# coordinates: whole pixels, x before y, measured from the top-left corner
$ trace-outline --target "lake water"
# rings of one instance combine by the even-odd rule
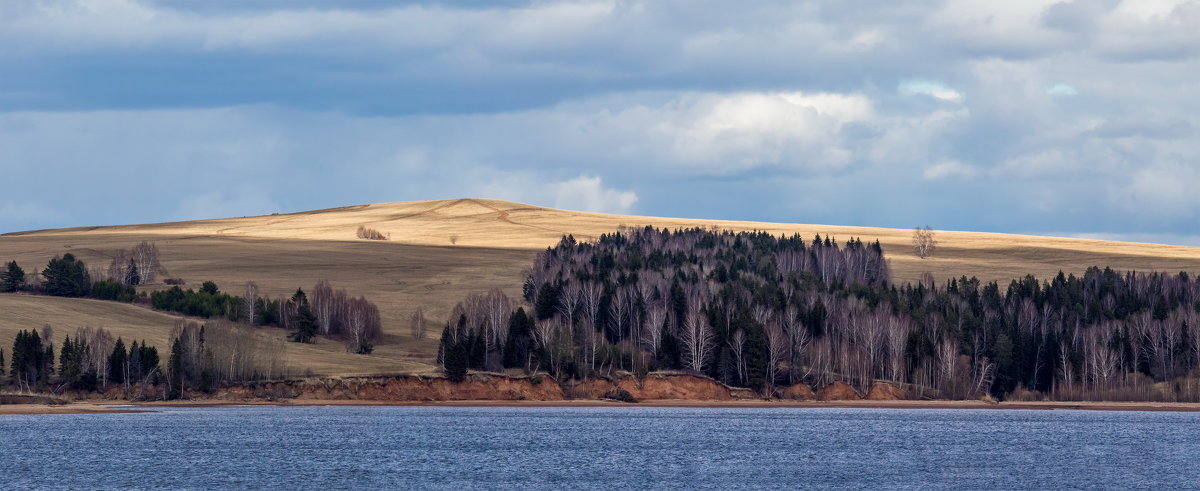
[[[218,408],[164,408],[158,413],[81,415],[0,416],[0,488],[283,488],[287,489],[404,488],[486,489],[531,488],[599,489],[604,488],[1038,488],[1176,488],[1200,486],[1200,413],[980,410],[598,408],[317,407],[222,407]]]

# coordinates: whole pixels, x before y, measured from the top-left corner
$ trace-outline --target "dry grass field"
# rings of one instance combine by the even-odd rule
[[[276,297],[292,294],[298,286],[308,290],[320,279],[379,304],[386,336],[371,356],[346,354],[340,345],[327,340],[312,346],[288,343],[288,361],[292,371],[334,375],[429,371],[440,327],[451,307],[466,294],[498,287],[518,297],[523,271],[538,251],[554,244],[566,233],[584,241],[616,230],[619,226],[704,227],[765,231],[773,234],[832,235],[843,241],[852,237],[881,241],[897,281],[915,281],[928,271],[939,281],[962,275],[1005,281],[1032,273],[1041,279],[1062,271],[1079,273],[1092,264],[1122,269],[1200,272],[1200,248],[1076,239],[969,232],[937,231],[939,245],[933,258],[921,260],[912,254],[911,230],[898,229],[641,217],[563,211],[495,200],[463,199],[365,205],[279,215],[155,224],[43,230],[0,235],[0,261],[17,260],[28,272],[43,268],[50,257],[70,252],[91,265],[106,265],[116,249],[128,249],[142,240],[156,242],[169,276],[184,279],[191,288],[211,279],[229,293],[240,294],[248,280],[258,284],[262,293]],[[176,317],[132,305],[20,295],[0,295],[0,346],[8,347],[17,329],[54,325],[56,342],[79,326],[104,327],[127,339],[143,337],[163,350]],[[408,318],[419,305],[434,324],[430,338],[417,343],[408,334]],[[357,239],[356,230],[362,225],[391,235],[390,241]],[[283,332],[267,328],[261,335],[283,337]],[[142,289],[164,288],[160,283]]]

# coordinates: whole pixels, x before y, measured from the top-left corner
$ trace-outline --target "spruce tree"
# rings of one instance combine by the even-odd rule
[[[292,341],[304,343],[311,343],[317,332],[317,320],[307,303],[303,303],[297,309],[296,313],[290,320],[289,324],[295,330],[290,336]]]
[[[13,292],[17,291],[23,287],[25,282],[25,272],[18,265],[15,261],[10,261],[6,266],[6,270],[0,273],[0,292]]]
[[[141,380],[144,375],[142,367],[142,350],[137,341],[136,340],[131,343],[129,351],[129,369],[128,371],[131,383],[136,383]]]
[[[451,344],[445,355],[444,369],[449,380],[455,383],[459,383],[465,380],[468,370],[469,359],[466,343],[461,342]]]
[[[127,277],[125,283],[128,285],[139,285],[141,281],[141,276],[133,259],[130,259],[129,264],[127,270]]]
[[[167,395],[167,399],[178,399],[182,396],[184,380],[183,365],[183,347],[180,339],[176,338],[173,343],[169,363],[169,391]]]
[[[50,260],[42,274],[45,279],[43,287],[47,295],[69,297],[79,297],[87,295],[91,289],[91,282],[84,263],[76,259],[73,254],[68,253]]]
[[[148,345],[145,340],[143,340],[141,349],[142,365],[142,372],[139,378],[143,378],[151,373],[159,366],[160,358],[156,347]]]
[[[109,370],[108,379],[110,383],[119,384],[124,384],[127,380],[127,372],[128,354],[122,339],[118,337],[113,350],[109,357]]]

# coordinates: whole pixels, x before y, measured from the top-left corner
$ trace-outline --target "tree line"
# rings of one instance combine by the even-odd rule
[[[362,354],[371,353],[382,334],[382,325],[378,307],[364,297],[353,297],[344,290],[334,290],[327,280],[320,280],[312,290],[311,299],[300,288],[291,298],[275,299],[260,294],[256,283],[248,282],[242,296],[225,293],[212,281],[203,282],[198,291],[175,284],[167,289],[139,293],[135,287],[152,283],[160,272],[165,271],[159,261],[158,248],[154,243],[142,242],[129,252],[122,250],[115,252],[107,269],[89,268],[82,260],[70,253],[52,258],[42,271],[29,275],[14,261],[7,262],[0,272],[0,292],[24,292],[65,297],[83,297],[122,302],[146,301],[155,309],[201,318],[223,318],[235,322],[244,322],[256,326],[275,326],[292,330],[291,339],[300,342],[311,342],[317,334],[342,340],[350,351]]]
[[[582,243],[569,236],[537,256],[526,276],[522,299],[511,299],[499,290],[468,296],[454,308],[444,327],[439,359],[450,374],[511,368],[548,371],[562,380],[618,371],[685,370],[771,394],[778,385],[804,382],[817,387],[838,379],[864,389],[875,379],[909,386],[920,394],[957,398],[1035,393],[1062,399],[1144,399],[1193,400],[1199,397],[1200,335],[1195,316],[1200,315],[1200,282],[1185,274],[1119,272],[1092,267],[1080,277],[1062,274],[1042,282],[1029,275],[1006,286],[964,277],[936,285],[931,281],[893,285],[881,245],[852,239],[841,245],[830,236],[811,239],[706,229],[658,230],[649,227],[602,235],[596,242]]]
[[[47,325],[41,330],[20,330],[13,343],[9,368],[9,380],[18,390],[62,392],[67,389],[81,391],[103,391],[113,386],[121,386],[127,395],[136,387],[140,391],[157,383],[159,372],[159,357],[157,349],[143,341],[139,344],[136,340],[127,348],[122,338],[113,339],[111,333],[102,328],[81,327],[77,329],[74,340],[67,334],[59,351],[57,371],[55,361],[55,347],[52,342],[53,328]],[[4,373],[4,355],[0,349],[0,376]]]
[[[150,293],[150,303],[156,309],[181,313],[185,315],[207,318],[223,318],[235,322],[244,322],[254,326],[275,326],[291,331],[290,339],[297,342],[311,343],[318,335],[341,340],[349,351],[361,354],[371,353],[382,334],[382,323],[377,305],[363,297],[354,297],[343,290],[334,290],[328,280],[319,280],[308,295],[300,288],[291,297],[274,299],[261,294],[256,283],[248,282],[242,297],[222,292],[214,282],[206,281],[198,291],[183,288],[177,285],[169,289]]]
[[[223,384],[235,383],[283,377],[287,374],[283,341],[273,337],[263,336],[261,332],[224,321],[201,324],[192,321],[180,320],[171,332],[172,344],[163,380],[163,398],[168,399],[178,399],[185,396],[188,391],[208,392]]]
[[[15,261],[8,262],[0,273],[0,293],[24,292],[49,295],[53,297],[84,297],[130,303],[138,298],[137,286],[152,283],[162,267],[158,262],[158,246],[144,241],[133,248],[132,254],[123,250],[116,252],[107,270],[91,269],[80,259],[70,253],[52,258],[42,270],[29,274]]]
[[[12,346],[8,380],[17,390],[60,393],[64,391],[103,392],[118,386],[126,397],[159,399],[177,399],[189,392],[208,392],[223,384],[278,378],[287,375],[283,341],[246,327],[224,321],[201,324],[181,319],[171,332],[172,345],[165,366],[161,366],[159,350],[145,341],[133,341],[127,348],[123,339],[102,328],[83,327],[76,329],[74,336],[65,336],[56,361],[52,327],[47,325],[40,330],[20,330]],[[0,349],[0,375],[4,374],[4,352]]]

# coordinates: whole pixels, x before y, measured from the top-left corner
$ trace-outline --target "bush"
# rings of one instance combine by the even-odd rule
[[[169,285],[185,285],[186,281],[181,278],[165,278],[163,281],[164,284]]]
[[[357,230],[357,237],[362,239],[377,240],[390,240],[390,234],[386,235],[375,229],[369,228],[361,225]]]
[[[220,292],[212,282],[205,282],[204,286],[201,291],[197,292],[190,289],[184,290],[177,285],[167,290],[153,291],[150,296],[152,306],[156,309],[177,312],[187,315],[207,318],[227,315],[231,312],[237,313],[235,306],[240,299]]]
[[[126,285],[114,280],[108,279],[93,283],[91,296],[96,299],[122,302],[129,303],[135,301],[137,294],[136,289],[130,285]]]

